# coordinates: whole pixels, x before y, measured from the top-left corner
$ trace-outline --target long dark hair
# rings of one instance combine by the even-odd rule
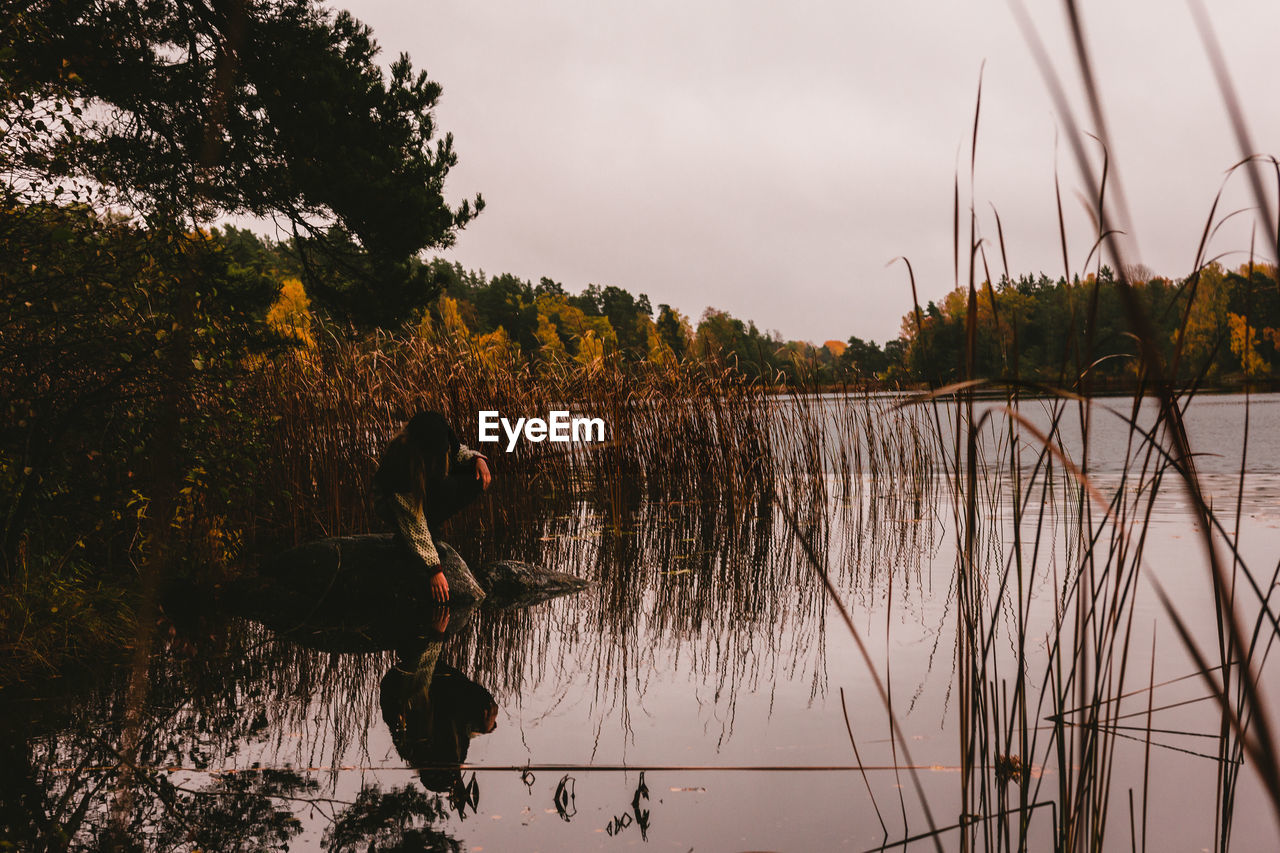
[[[383,492],[410,494],[415,506],[422,507],[429,489],[449,475],[452,464],[460,445],[456,435],[447,420],[438,411],[423,410],[417,413],[392,439],[383,455],[374,479],[375,487]]]

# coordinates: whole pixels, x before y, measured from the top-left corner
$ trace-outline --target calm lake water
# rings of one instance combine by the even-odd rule
[[[585,592],[522,609],[433,615],[426,621],[446,637],[413,641],[372,615],[341,632],[228,618],[190,655],[159,655],[132,694],[125,672],[49,687],[40,697],[3,701],[6,764],[49,802],[83,803],[90,818],[76,842],[87,849],[119,803],[120,776],[110,759],[125,737],[140,738],[144,765],[130,778],[134,827],[155,849],[329,849],[598,850],[637,849],[696,851],[873,849],[929,829],[917,784],[938,827],[955,825],[962,809],[955,588],[959,539],[951,482],[941,469],[926,479],[884,470],[850,485],[829,472],[820,503],[797,497],[794,526],[777,505],[644,501],[615,516],[586,504],[509,530],[458,529],[453,540],[467,560],[501,557],[538,562],[594,580]],[[1213,847],[1219,715],[1148,579],[1159,579],[1195,637],[1213,648],[1216,634],[1207,563],[1185,493],[1170,474],[1150,509],[1141,579],[1133,590],[1130,659],[1115,689],[1134,729],[1115,729],[1106,848],[1130,850],[1130,795],[1138,841],[1151,851]],[[1243,396],[1202,396],[1191,405],[1186,419],[1205,488],[1231,529],[1239,496],[1240,553],[1267,580],[1280,556],[1280,395],[1252,397],[1246,474],[1238,496],[1246,407]],[[1061,473],[1030,498],[1041,525],[1036,570],[1026,577],[1029,690],[1041,692],[1055,614],[1079,549],[1079,488]],[[1128,442],[1129,399],[1096,400],[1086,455],[1074,406],[1060,420],[1064,444],[1104,494],[1140,489],[1141,450]],[[1007,678],[1012,619],[997,587],[1012,546],[1013,477],[1003,439],[988,435],[979,565],[996,620]],[[1245,765],[1235,803],[1233,840],[1238,850],[1276,849],[1277,824],[1250,767]],[[911,761],[895,741],[875,681],[840,611],[846,608],[902,727]],[[1060,767],[1034,753],[1024,770],[1036,784],[1036,801],[1054,801]],[[1054,815],[1049,806],[1032,811],[1029,849],[1053,849]],[[831,599],[801,541],[811,542],[839,595]],[[1047,403],[1028,402],[1021,412],[1047,432]],[[1048,739],[1048,706],[1028,722]],[[937,413],[947,444],[953,410],[942,406]],[[1263,670],[1263,689],[1277,706],[1276,680]],[[959,849],[958,832],[940,834],[944,849]],[[39,799],[7,804],[10,820]],[[1030,469],[1036,448],[1027,445],[1021,456]],[[828,408],[863,404],[830,397]],[[934,849],[931,838],[904,849]]]

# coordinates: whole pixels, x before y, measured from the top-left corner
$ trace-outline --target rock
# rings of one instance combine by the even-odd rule
[[[478,567],[475,573],[476,578],[491,597],[491,603],[501,607],[526,606],[564,594],[579,591],[589,586],[589,582],[573,575],[518,561],[502,560],[487,563]]]
[[[290,549],[264,565],[260,574],[301,594],[328,599],[353,600],[406,598],[417,604],[431,604],[428,573],[388,534],[336,537],[310,542]],[[485,593],[456,551],[444,542],[436,544],[445,576],[449,583],[451,603],[464,604],[476,603],[484,599]]]
[[[450,603],[453,603],[456,597],[463,602],[482,602],[487,596],[486,589],[481,585],[456,550],[444,542],[438,542],[436,546],[449,586]]]
[[[240,611],[269,625],[291,624],[311,626],[325,632],[334,626],[360,636],[385,634],[385,626],[392,625],[397,635],[416,632],[419,623],[428,624],[437,608],[429,589],[429,576],[391,535],[367,535],[329,538],[300,545],[263,564],[257,576],[242,580],[236,591]],[[481,602],[504,608],[526,606],[587,587],[588,583],[580,578],[527,563],[506,560],[486,563],[474,575],[459,554],[445,542],[437,542],[437,548],[450,590],[450,609],[466,608]]]

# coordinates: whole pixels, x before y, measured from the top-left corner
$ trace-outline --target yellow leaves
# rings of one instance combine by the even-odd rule
[[[541,354],[551,360],[558,361],[567,357],[568,353],[560,337],[557,329],[548,316],[540,311],[538,315],[538,326],[535,332],[535,336],[540,344]]]
[[[469,335],[469,331],[459,311],[457,300],[446,295],[440,297],[438,305],[441,320],[442,332],[464,338]]]
[[[602,341],[596,337],[594,330],[588,329],[582,335],[579,340],[578,351],[574,359],[583,365],[595,365],[600,363],[604,356],[604,346]]]
[[[1185,326],[1185,355],[1192,364],[1198,364],[1211,353],[1225,317],[1229,294],[1224,272],[1218,264],[1212,263],[1202,269],[1194,285],[1194,295]]]
[[[540,294],[535,301],[539,314],[546,316],[549,322],[553,324],[558,332],[573,340],[584,341],[590,332],[592,351],[583,356],[580,344],[574,358],[584,363],[590,363],[596,357],[594,348],[598,345],[604,352],[616,349],[618,341],[616,332],[606,316],[588,316],[579,308],[570,304],[564,294]]]
[[[1244,316],[1228,312],[1227,317],[1230,334],[1230,348],[1239,360],[1243,371],[1246,377],[1269,373],[1270,366],[1258,351],[1259,330],[1249,324]],[[1265,333],[1274,340],[1275,330],[1267,329]]]
[[[656,365],[672,365],[676,364],[676,358],[669,345],[663,341],[654,323],[646,319],[646,326],[648,361]]]
[[[477,336],[473,342],[480,358],[490,369],[496,369],[509,365],[514,355],[513,350],[514,345],[510,340],[505,329],[499,326],[494,332]]]
[[[307,349],[313,349],[315,345],[312,329],[312,316],[309,309],[309,299],[300,280],[295,277],[283,280],[279,296],[268,312],[266,319],[267,325],[280,336],[294,341],[299,345]]]

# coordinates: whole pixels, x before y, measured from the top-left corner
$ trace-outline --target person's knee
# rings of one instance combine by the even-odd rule
[[[448,519],[476,500],[483,491],[482,486],[477,479],[473,459],[458,465],[428,497],[427,517],[430,524],[438,524]]]
[[[461,492],[466,502],[469,503],[479,497],[483,493],[484,488],[477,470],[478,458],[472,458],[458,467],[456,473],[461,483]]]
[[[478,496],[482,490],[480,482],[477,477],[476,462],[473,458],[456,464],[451,469],[449,475],[445,478],[441,494],[446,497],[447,502],[461,508]]]

